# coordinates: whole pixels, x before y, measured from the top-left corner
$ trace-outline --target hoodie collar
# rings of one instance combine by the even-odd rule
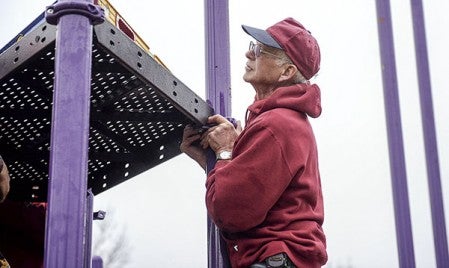
[[[321,105],[320,88],[315,84],[297,84],[290,86],[277,88],[268,98],[260,100],[256,100],[253,104],[248,107],[248,110],[255,115],[257,115],[269,110],[277,108],[285,108],[297,111],[298,112],[304,113],[313,118],[320,116],[322,110]]]

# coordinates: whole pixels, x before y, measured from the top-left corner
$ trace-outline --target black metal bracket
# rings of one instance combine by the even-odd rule
[[[45,18],[48,23],[56,26],[60,17],[69,14],[75,14],[82,15],[90,19],[92,25],[100,24],[104,22],[104,10],[102,7],[86,2],[59,2],[55,4],[47,7],[46,6]]]
[[[93,220],[104,220],[106,216],[106,212],[101,210],[98,211],[93,213]]]

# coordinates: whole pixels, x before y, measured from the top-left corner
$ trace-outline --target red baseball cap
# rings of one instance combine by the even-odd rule
[[[312,78],[320,69],[320,49],[316,40],[304,26],[293,18],[287,18],[264,30],[255,28],[250,26],[242,25],[243,30],[262,44],[284,50],[287,55],[306,79]]]

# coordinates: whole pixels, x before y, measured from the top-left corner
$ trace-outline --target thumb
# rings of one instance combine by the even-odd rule
[[[219,114],[215,114],[217,115],[213,115],[208,118],[208,123],[211,124],[217,124],[217,125],[222,123],[226,123],[228,120],[224,117]]]

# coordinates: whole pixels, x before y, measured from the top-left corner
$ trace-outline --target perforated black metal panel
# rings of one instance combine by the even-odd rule
[[[91,92],[91,106],[88,173],[88,184],[95,195],[110,188],[172,158],[180,153],[179,144],[185,124],[203,124],[213,112],[209,105],[187,87],[172,74],[108,21],[94,27],[94,32]],[[47,193],[53,87],[56,27],[42,21],[30,32],[0,55],[0,153],[8,164],[12,180],[9,198],[17,200],[38,201],[45,201]]]

